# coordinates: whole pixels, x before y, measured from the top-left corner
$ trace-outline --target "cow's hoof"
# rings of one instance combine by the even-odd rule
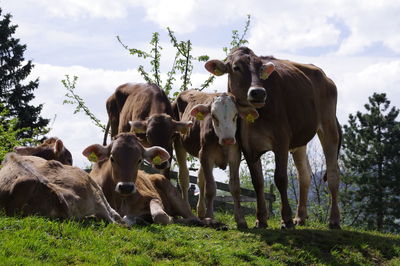
[[[329,229],[332,229],[341,230],[340,224],[329,223]]]
[[[268,226],[266,222],[261,222],[257,220],[255,224],[254,229],[258,229],[267,228]]]
[[[144,226],[150,224],[143,219],[139,217],[136,217],[131,215],[127,215],[123,217],[123,220],[128,227],[132,227],[134,225],[139,225]]]
[[[228,230],[228,226],[225,224],[217,221],[212,218],[205,218],[203,221],[206,226],[219,230],[223,230],[224,231]]]
[[[246,222],[241,222],[237,223],[237,229],[248,229],[248,226]]]
[[[293,219],[293,221],[294,225],[305,226],[306,222],[305,224],[305,219],[299,218],[301,217],[297,217]]]
[[[286,229],[295,229],[295,225],[292,221],[291,219],[290,221],[285,223],[285,222],[282,221],[281,224],[281,229],[285,230]]]

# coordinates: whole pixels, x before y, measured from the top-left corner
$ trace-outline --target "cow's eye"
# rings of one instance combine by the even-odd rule
[[[214,115],[212,115],[212,118],[215,124],[218,126],[219,122],[218,118]]]
[[[141,164],[143,160],[141,159],[139,159],[138,162],[138,164]]]
[[[115,161],[112,155],[110,156],[110,160],[113,164]]]
[[[241,69],[239,68],[241,67],[239,67],[235,65],[234,67],[233,65],[233,70],[237,72],[239,71],[239,73]]]

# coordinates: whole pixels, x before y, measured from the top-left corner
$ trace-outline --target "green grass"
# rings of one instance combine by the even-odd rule
[[[217,231],[213,229],[177,225],[163,226],[154,225],[142,227],[137,226],[130,229],[122,228],[116,225],[92,222],[82,223],[70,221],[59,222],[37,217],[15,218],[0,216],[0,265],[45,265],[96,264],[119,265],[133,264],[138,265],[168,264],[179,265],[322,265],[326,264],[333,265],[400,265],[400,236],[346,228],[342,230],[328,230],[325,225],[313,224],[293,230],[280,230],[278,220],[270,220],[268,229],[237,230],[231,214],[218,213],[217,218],[230,226],[229,231]],[[249,225],[254,223],[254,217],[248,217]]]

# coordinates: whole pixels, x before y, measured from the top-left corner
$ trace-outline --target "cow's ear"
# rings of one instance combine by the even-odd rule
[[[38,148],[39,147],[30,147],[20,146],[16,146],[18,147],[14,147],[14,152],[15,152],[20,155],[32,155],[36,153]]]
[[[255,108],[251,107],[238,107],[239,111],[239,115],[242,116],[240,117],[250,123],[252,123],[259,117],[259,113],[258,112]]]
[[[106,159],[109,158],[109,154],[110,150],[109,146],[104,146],[97,144],[93,144],[84,149],[85,150],[81,153],[86,157],[87,157],[89,161],[94,162],[98,162]]]
[[[211,107],[210,105],[198,104],[199,105],[195,105],[190,112],[191,116],[195,117],[198,120],[203,120],[205,116],[207,116],[211,111]]]
[[[215,76],[220,76],[226,73],[227,73],[227,67],[225,63],[223,61],[214,59],[215,60],[210,60],[205,63],[205,67],[207,71],[208,71],[212,74],[217,75]]]
[[[131,126],[131,132],[138,133],[146,133],[147,126],[147,122],[145,121],[129,121],[129,123]]]
[[[149,148],[144,148],[143,158],[146,160],[150,163],[156,165],[158,165],[166,161],[170,158],[170,154],[164,149],[158,146],[154,146]]]
[[[268,63],[262,65],[260,69],[260,78],[264,80],[268,78],[275,70],[275,66],[272,62],[268,62]]]
[[[178,121],[172,120],[174,131],[177,132],[184,134],[186,134],[189,128],[191,128],[193,126],[193,122],[191,121]]]
[[[58,154],[63,151],[64,147],[64,146],[63,142],[59,139],[58,138],[54,144],[54,153],[57,154]]]

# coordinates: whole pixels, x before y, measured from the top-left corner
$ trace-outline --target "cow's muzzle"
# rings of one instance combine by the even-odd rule
[[[249,92],[248,90],[247,98],[250,103],[251,104],[256,108],[260,108],[264,106],[265,105],[266,95],[267,97],[266,90],[262,87],[250,87]]]
[[[132,194],[136,192],[136,188],[134,183],[132,182],[118,182],[115,188],[115,191],[121,194],[125,195]]]
[[[224,146],[232,145],[236,143],[235,138],[224,138],[220,140],[220,145],[226,145]]]

